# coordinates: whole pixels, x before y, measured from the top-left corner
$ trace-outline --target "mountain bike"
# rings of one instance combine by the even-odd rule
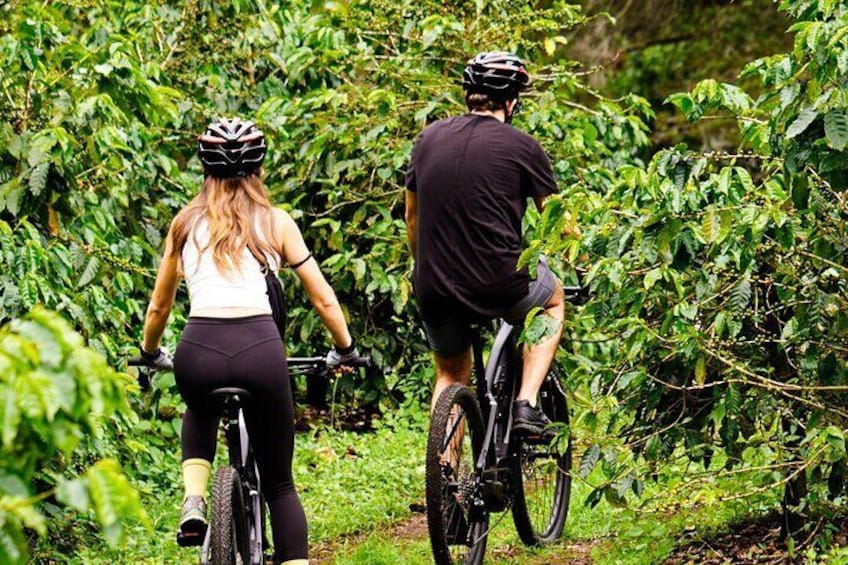
[[[211,390],[208,400],[221,415],[221,425],[228,450],[228,464],[217,469],[213,478],[209,525],[201,545],[200,565],[262,565],[271,560],[270,549],[266,533],[266,505],[262,493],[260,472],[251,446],[245,422],[244,411],[254,400],[250,392],[242,388],[227,387]],[[288,362],[290,367],[307,367],[313,371],[330,372],[324,357],[290,358]],[[128,366],[140,367],[138,380],[142,390],[148,390],[154,369],[141,358],[128,359]],[[350,367],[371,367],[371,360],[367,357],[362,357],[350,363]],[[182,540],[180,545],[199,545],[191,540]]]
[[[532,546],[545,544],[560,538],[566,519],[570,500],[572,449],[569,428],[569,412],[559,366],[554,360],[540,389],[539,402],[558,433],[553,442],[537,437],[515,437],[512,433],[512,406],[520,384],[522,369],[522,355],[518,340],[519,330],[504,321],[496,335],[487,363],[483,365],[483,341],[479,328],[474,328],[472,342],[475,388],[453,383],[441,393],[432,414],[426,453],[426,503],[428,527],[433,555],[437,565],[477,565],[483,562],[492,514],[511,509],[514,525],[523,543]],[[586,296],[582,287],[564,287],[566,297],[573,302],[579,302]]]

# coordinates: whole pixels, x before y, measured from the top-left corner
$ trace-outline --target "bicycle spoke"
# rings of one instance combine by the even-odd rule
[[[443,441],[441,447],[441,451],[444,452],[453,439],[458,430],[462,427],[462,423],[464,420],[464,411],[461,407],[457,407],[458,413],[454,417],[453,421],[453,425],[449,428]]]
[[[479,512],[479,479],[475,470],[475,456],[479,454],[483,431],[483,423],[474,393],[463,385],[451,385],[442,393],[432,414],[427,451],[427,501],[428,527],[435,560],[438,565],[477,565],[481,563],[486,544],[485,534],[488,523],[488,515]]]

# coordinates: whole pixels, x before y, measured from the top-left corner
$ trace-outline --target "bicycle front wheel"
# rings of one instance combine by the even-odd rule
[[[513,519],[519,536],[524,543],[531,546],[547,544],[560,538],[567,516],[571,490],[571,478],[572,450],[568,408],[565,394],[560,381],[560,370],[555,362],[549,371],[541,388],[539,402],[546,415],[557,425],[559,433],[556,441],[548,443],[517,440],[513,446],[515,471],[518,482],[512,509]]]
[[[483,438],[483,425],[481,412],[473,391],[462,385],[454,384],[445,389],[440,396],[432,414],[426,454],[426,500],[428,527],[433,554],[436,565],[478,565],[482,562],[485,550],[489,519],[480,495],[479,480],[475,468],[475,463],[481,449]]]
[[[210,553],[210,565],[245,565],[250,563],[248,527],[244,496],[241,480],[235,468],[230,466],[219,468],[216,472],[213,483],[212,503]]]

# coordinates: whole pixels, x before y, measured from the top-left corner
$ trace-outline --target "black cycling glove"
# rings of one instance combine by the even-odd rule
[[[173,370],[173,361],[171,355],[165,350],[160,347],[155,352],[149,353],[145,351],[142,347],[139,347],[141,358],[150,366],[158,370],[171,371]]]

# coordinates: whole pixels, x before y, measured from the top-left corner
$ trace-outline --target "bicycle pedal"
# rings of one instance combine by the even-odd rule
[[[197,547],[202,545],[204,541],[206,532],[204,531],[200,532],[190,532],[184,533],[180,531],[177,532],[177,544],[181,547]]]

